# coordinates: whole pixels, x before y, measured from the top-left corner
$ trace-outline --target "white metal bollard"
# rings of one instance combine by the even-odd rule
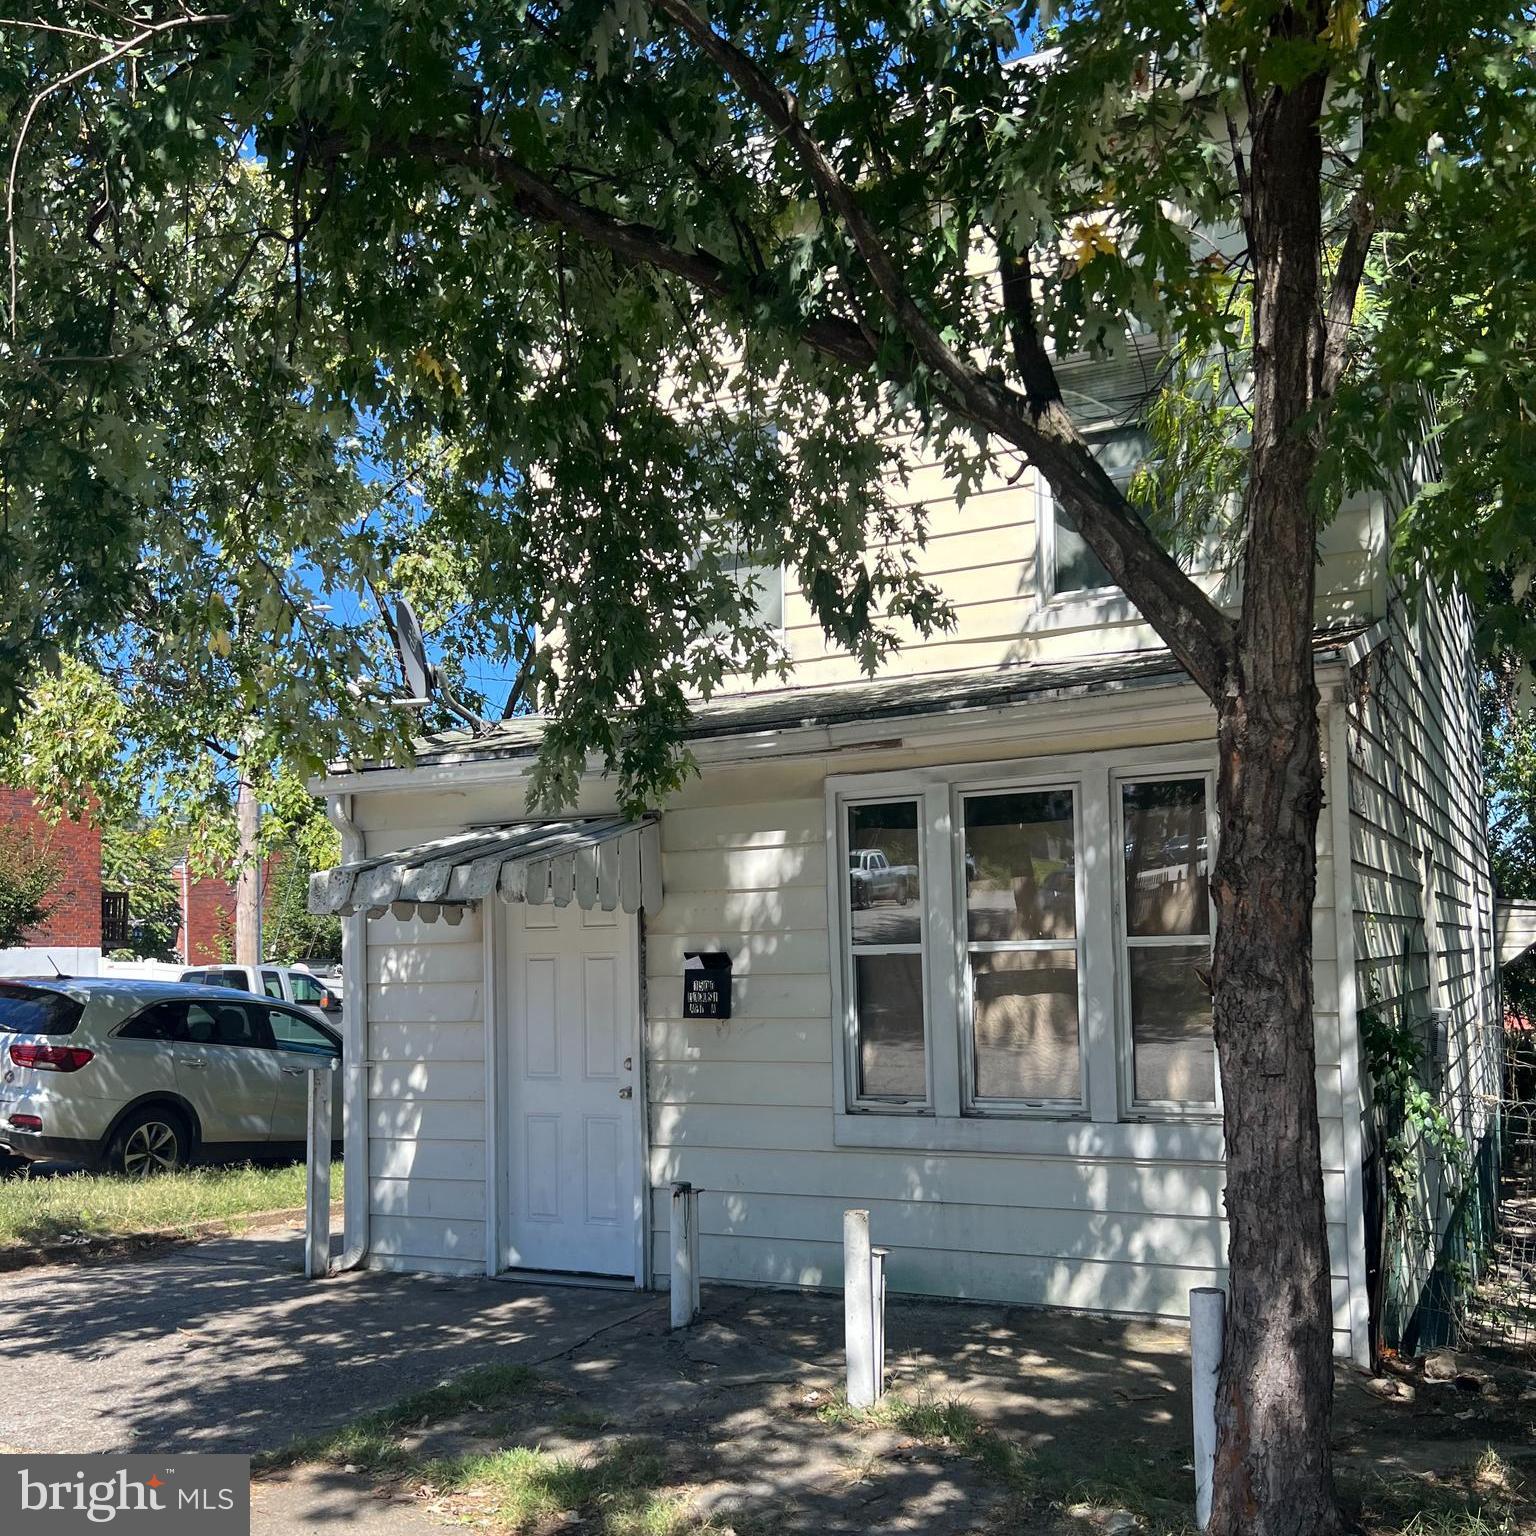
[[[687,1182],[676,1182],[671,1185],[671,1279],[670,1306],[671,1328],[677,1329],[689,1326],[697,1319],[700,1309],[698,1190]]]
[[[886,1263],[889,1253],[888,1248],[876,1246],[871,1249],[872,1350],[874,1384],[874,1399],[877,1403],[884,1395],[886,1389],[885,1376],[885,1331]]]
[[[1225,1294],[1221,1289],[1201,1287],[1190,1290],[1190,1322],[1196,1525],[1202,1532],[1209,1527],[1212,1509],[1216,1442],[1216,1411],[1217,1385],[1224,1347]]]
[[[308,1070],[308,1101],[307,1124],[305,1273],[311,1279],[323,1277],[330,1271],[330,1210],[333,1066],[327,1065]]]
[[[845,1342],[847,1374],[847,1402],[853,1408],[868,1408],[874,1404],[877,1394],[874,1343],[873,1273],[868,1210],[847,1210],[844,1219]]]

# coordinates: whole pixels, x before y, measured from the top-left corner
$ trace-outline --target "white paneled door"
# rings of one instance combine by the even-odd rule
[[[635,1273],[641,1204],[638,1171],[638,965],[635,917],[619,912],[516,903],[509,905],[504,1019],[507,1108],[504,1126],[506,1265],[511,1268],[631,1276]]]

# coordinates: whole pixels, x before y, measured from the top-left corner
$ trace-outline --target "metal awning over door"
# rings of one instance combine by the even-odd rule
[[[632,821],[618,816],[522,822],[468,831],[390,854],[360,860],[311,875],[307,906],[313,915],[384,915],[459,923],[466,907],[497,895],[503,900],[594,909],[656,912],[662,897],[659,824],[653,820]]]

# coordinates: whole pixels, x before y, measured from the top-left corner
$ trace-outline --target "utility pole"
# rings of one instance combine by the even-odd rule
[[[261,813],[260,801],[248,769],[248,759],[242,754],[236,804],[238,844],[238,864],[235,892],[235,962],[240,965],[257,966],[262,962],[262,873],[260,847]]]

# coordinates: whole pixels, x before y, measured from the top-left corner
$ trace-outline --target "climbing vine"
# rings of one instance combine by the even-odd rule
[[[1388,1020],[1373,1002],[1360,1010],[1361,1040],[1374,1087],[1374,1101],[1385,1132],[1382,1148],[1388,1195],[1396,1214],[1403,1217],[1410,1208],[1421,1148],[1438,1153],[1447,1172],[1458,1181],[1471,1171],[1470,1148],[1423,1078],[1423,1048],[1410,1022]]]

